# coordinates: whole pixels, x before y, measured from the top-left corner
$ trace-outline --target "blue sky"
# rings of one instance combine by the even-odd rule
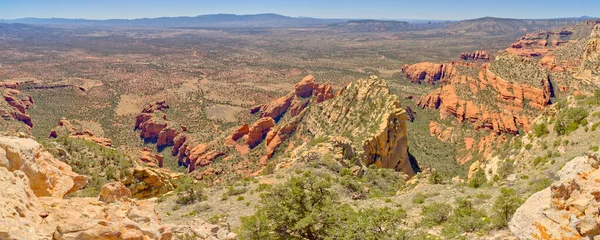
[[[275,13],[291,16],[304,16],[324,18],[362,18],[385,19],[429,19],[452,20],[469,19],[487,16],[517,18],[543,18],[576,17],[586,15],[595,16],[600,15],[600,0],[408,0],[303,0],[299,1],[277,0],[127,0],[0,0],[0,19],[10,19],[26,17],[44,17],[85,18],[90,19],[133,18],[171,16],[194,16],[203,14],[224,13],[246,14],[263,13]]]

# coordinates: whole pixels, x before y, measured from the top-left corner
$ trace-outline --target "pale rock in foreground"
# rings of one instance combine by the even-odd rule
[[[598,156],[593,155],[585,157],[578,157],[567,163],[558,174],[561,179],[549,187],[531,196],[515,213],[509,225],[512,232],[521,239],[577,239],[586,238],[595,239],[594,237],[600,235],[600,175]]]
[[[30,187],[37,197],[47,196],[51,196],[60,198],[69,193],[79,190],[87,183],[85,177],[73,172],[70,166],[56,159],[38,143],[34,140],[25,138],[7,137],[0,137],[0,167],[3,167],[12,172],[17,171],[21,171],[28,177]]]

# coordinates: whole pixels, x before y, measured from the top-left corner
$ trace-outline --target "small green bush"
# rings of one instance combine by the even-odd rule
[[[440,172],[436,170],[433,170],[429,176],[429,178],[428,180],[430,184],[442,184],[443,182],[442,176]]]
[[[503,228],[507,227],[508,223],[511,219],[516,210],[520,207],[523,201],[515,190],[511,188],[502,188],[499,195],[496,199],[493,206],[492,210],[494,213],[492,221],[496,227]]]
[[[182,176],[179,180],[177,187],[175,191],[177,195],[176,203],[186,205],[205,200],[206,196],[203,193],[203,185],[197,182],[192,178],[188,176]]]
[[[544,123],[537,125],[534,128],[533,132],[535,137],[539,137],[537,138],[543,137],[549,134],[549,131],[547,125]]]
[[[422,220],[422,225],[429,227],[437,226],[447,221],[451,211],[452,211],[452,206],[448,204],[442,203],[433,203],[423,207],[421,212]]]
[[[480,170],[476,172],[469,181],[469,187],[474,188],[479,188],[483,186],[487,183],[487,179],[484,172],[481,170]]]

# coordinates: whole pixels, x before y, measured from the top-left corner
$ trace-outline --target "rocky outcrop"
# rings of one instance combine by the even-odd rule
[[[271,158],[279,146],[286,140],[290,137],[292,133],[294,133],[303,117],[304,116],[297,116],[290,121],[280,125],[276,128],[272,128],[268,133],[265,140],[266,146],[265,154],[260,160],[260,165],[264,165],[268,162],[266,161]]]
[[[410,175],[414,174],[408,157],[406,127],[406,111],[401,107],[397,96],[390,94],[386,82],[376,77],[354,81],[348,85],[341,95],[325,103],[312,107],[301,123],[301,128],[306,130],[316,138],[329,138],[337,136],[351,139],[351,143],[357,151],[359,158],[364,166],[373,164],[379,167],[395,169]]]
[[[6,89],[0,88],[0,92],[4,101],[0,101],[0,117],[5,120],[14,121],[19,121],[23,123],[29,127],[29,128],[33,128],[33,123],[31,118],[26,112],[34,102],[30,96],[23,96],[18,90],[10,89]]]
[[[313,96],[316,97],[316,102],[319,103],[333,98],[334,97],[333,86],[329,84],[315,84],[313,92]]]
[[[121,182],[130,189],[132,196],[139,199],[156,197],[166,193],[175,189],[175,185],[174,182],[182,175],[166,169],[142,167],[140,166],[131,170]]]
[[[236,235],[232,233],[227,225],[219,226],[206,223],[198,219],[190,219],[188,224],[163,224],[155,209],[154,200],[138,200],[133,198],[146,187],[156,187],[161,178],[155,174],[150,176],[146,174],[156,171],[146,168],[135,170],[142,173],[133,175],[147,175],[133,180],[137,187],[130,191],[122,182],[112,182],[103,186],[97,198],[62,198],[76,180],[68,165],[48,157],[47,152],[40,152],[39,144],[32,139],[0,137],[0,206],[0,239],[14,240],[27,239],[54,239],[58,240],[85,239],[156,239],[167,240],[186,233],[208,239],[237,239]]]
[[[140,130],[140,138],[150,142],[156,142],[157,148],[160,149],[164,147],[171,146],[175,144],[174,140],[185,128],[174,123],[168,120],[166,116],[162,111],[169,106],[163,101],[157,101],[146,106],[136,118],[135,127],[136,130]]]
[[[411,65],[405,65],[402,67],[402,71],[407,78],[413,83],[417,83],[421,84],[423,81],[429,84],[433,84],[437,81],[441,80],[448,77],[452,74],[453,70],[453,64],[438,64],[427,62],[424,62]]]
[[[542,57],[551,51],[552,48],[559,46],[570,41],[563,39],[568,39],[573,33],[573,32],[566,30],[560,30],[558,31],[540,31],[528,34],[520,38],[507,49],[506,51],[517,55],[523,57]]]
[[[431,136],[436,136],[439,140],[444,141],[448,141],[452,138],[452,134],[453,128],[451,127],[446,128],[437,122],[431,121],[429,125],[429,131]]]
[[[39,215],[42,210],[42,206],[35,194],[31,189],[28,177],[21,171],[10,171],[4,167],[0,167],[0,187],[3,189],[0,192],[0,239],[38,239],[42,238],[36,233],[36,226],[41,223],[42,219]]]
[[[159,154],[154,153],[151,149],[147,148],[143,148],[140,152],[139,156],[139,160],[144,163],[145,163],[150,167],[158,168],[163,167],[163,157]]]
[[[60,136],[65,135],[72,138],[79,138],[87,140],[92,141],[100,145],[109,147],[112,146],[112,140],[107,138],[103,138],[103,133],[101,125],[92,121],[87,122],[78,120],[70,121],[62,117],[57,126],[53,129],[51,131],[49,135],[50,138],[56,138]],[[90,128],[96,128],[93,130]]]
[[[265,117],[258,120],[249,128],[249,132],[246,139],[246,144],[250,146],[250,148],[253,148],[257,146],[264,138],[269,131],[275,126],[275,122],[272,118],[268,117]]]
[[[274,119],[279,119],[289,108],[293,99],[294,99],[294,95],[291,93],[287,95],[277,99],[267,104],[263,105],[260,111],[260,118],[264,118],[268,117]]]
[[[529,130],[533,116],[523,115],[523,109],[526,102],[531,108],[540,110],[548,105],[553,94],[552,85],[547,77],[536,86],[525,83],[506,81],[490,71],[487,65],[483,65],[479,71],[478,78],[466,77],[457,72],[454,78],[447,84],[426,95],[419,101],[418,105],[424,108],[439,109],[441,117],[453,116],[461,123],[465,122],[473,124],[475,128],[489,130],[498,134],[505,133],[517,134],[520,129]],[[475,97],[479,91],[491,92],[496,99],[490,99],[489,95],[479,98]],[[492,101],[488,103],[481,102],[481,100]],[[499,104],[504,105],[502,109],[498,108]]]
[[[591,80],[591,81],[596,83],[600,83],[600,24],[594,26],[594,28],[587,43],[585,48],[583,57],[583,61],[580,72],[575,76],[581,79]]]
[[[18,171],[22,172],[28,177],[30,188],[37,197],[50,196],[62,198],[66,194],[79,190],[87,183],[86,178],[73,172],[70,166],[56,159],[38,143],[32,139],[9,137],[0,137],[0,168],[5,168],[9,171],[13,172]]]
[[[334,96],[332,84],[319,84],[315,82],[315,78],[311,75],[308,75],[295,85],[294,91],[269,103],[252,107],[249,113],[253,114],[260,111],[260,118],[269,117],[277,121],[287,112],[290,111],[292,116],[298,115],[303,109],[307,107],[311,100],[306,98],[314,97],[316,104],[333,98]]]
[[[464,52],[460,54],[460,58],[464,60],[486,60],[484,61],[490,60],[490,57],[487,51],[483,50],[478,50],[472,53]]]
[[[531,196],[515,213],[509,225],[512,232],[521,239],[574,239],[593,238],[600,235],[600,191],[600,174],[598,158],[596,155],[575,158],[567,163],[558,173],[560,180],[554,183],[549,187]]]
[[[315,86],[315,80],[313,76],[309,75],[302,79],[300,82],[295,85],[295,89],[294,91],[296,96],[304,98],[309,97],[312,95],[312,91],[314,90]]]

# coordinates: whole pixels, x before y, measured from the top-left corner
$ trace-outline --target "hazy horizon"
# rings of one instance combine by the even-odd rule
[[[314,0],[309,0],[301,2],[286,2],[270,0],[265,0],[250,2],[242,0],[233,0],[216,2],[184,0],[165,1],[153,0],[146,1],[140,0],[121,1],[111,0],[96,2],[69,0],[61,0],[49,2],[40,0],[0,0],[0,19],[39,18],[60,18],[97,20],[116,19],[130,19],[168,17],[191,17],[200,15],[219,14],[230,14],[245,15],[271,13],[287,16],[333,19],[380,19],[399,20],[403,19],[424,20],[460,20],[480,18],[488,16],[502,18],[533,19],[566,18],[574,18],[584,16],[595,16],[600,8],[600,2],[591,0],[576,0],[568,2],[552,0],[541,1],[533,0],[525,2],[514,0],[510,0],[499,2],[485,2],[471,0],[455,1],[450,2],[441,0],[409,1],[375,0],[367,2],[353,0],[347,1],[335,0],[326,2]]]

